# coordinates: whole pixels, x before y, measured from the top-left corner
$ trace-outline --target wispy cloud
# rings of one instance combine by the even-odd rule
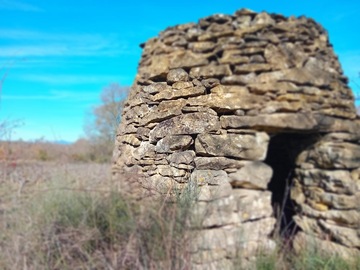
[[[51,41],[60,41],[64,42],[73,41],[77,39],[78,41],[93,42],[97,42],[101,39],[104,39],[104,35],[97,34],[71,33],[53,33],[37,31],[28,30],[20,29],[16,29],[0,28],[0,38],[7,39],[24,40],[24,39],[28,40]],[[118,37],[114,34],[106,34],[106,38],[115,38]]]
[[[356,10],[352,10],[354,11],[343,12],[339,12],[332,18],[334,22],[339,22],[350,17],[351,17],[358,13],[357,12]]]
[[[84,58],[86,57],[78,58],[80,57],[74,58],[62,58],[56,57],[58,58],[31,57],[22,57],[18,58],[15,54],[13,57],[0,57],[0,74],[2,70],[7,68],[11,70],[19,68],[35,68],[33,67],[42,68],[56,68],[60,67],[61,68],[70,66],[73,68],[82,68],[85,66],[90,66],[97,65],[101,59],[91,58]]]
[[[32,31],[7,29],[0,29],[0,41],[3,40],[7,41],[8,45],[0,46],[0,57],[26,57],[65,56],[114,56],[132,53],[129,45],[127,41],[123,40],[116,34],[74,34],[52,33]]]
[[[9,10],[16,10],[28,12],[41,12],[45,10],[31,4],[29,4],[23,1],[13,0],[0,0],[0,9]]]
[[[120,81],[125,78],[115,75],[96,75],[92,74],[86,75],[69,75],[65,74],[51,75],[34,75],[28,74],[30,75],[23,75],[20,79],[24,81],[28,81],[37,82],[56,85],[63,85],[68,84],[72,85],[83,84],[106,83]]]
[[[66,101],[70,102],[79,101],[83,102],[84,101],[90,100],[92,101],[98,99],[99,95],[100,94],[93,91],[81,91],[59,90],[51,90],[47,93],[41,94],[35,94],[35,95],[30,93],[27,95],[28,94],[16,95],[3,95],[2,99],[5,100],[34,100],[41,101],[39,100],[50,101]]]
[[[48,45],[44,45],[4,46],[0,46],[0,57],[29,57],[64,56],[116,56],[122,54],[129,53],[126,48],[126,46],[110,47],[105,46],[101,46],[101,44],[96,45],[82,46],[66,44],[50,44]]]

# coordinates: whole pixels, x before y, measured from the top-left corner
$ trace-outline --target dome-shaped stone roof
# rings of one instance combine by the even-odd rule
[[[357,200],[360,195],[360,124],[356,114],[353,95],[324,29],[313,20],[305,17],[298,18],[241,9],[233,15],[219,14],[200,19],[198,23],[179,25],[167,29],[144,44],[138,72],[124,109],[114,152],[114,177],[119,179],[123,190],[141,197],[168,193],[170,189],[182,190],[191,183],[195,183],[199,189],[197,208],[206,210],[202,228],[192,250],[194,257],[194,269],[219,265],[229,265],[237,252],[241,252],[244,262],[251,261],[258,249],[273,250],[277,244],[270,238],[277,224],[283,230],[294,229],[297,233],[293,242],[294,248],[299,250],[311,241],[328,252],[350,257],[359,254],[360,240],[358,236],[360,216]],[[136,175],[135,179],[124,175]],[[281,211],[274,214],[274,208]]]

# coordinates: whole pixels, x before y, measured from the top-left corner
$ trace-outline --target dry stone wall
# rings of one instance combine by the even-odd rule
[[[243,262],[252,260],[260,250],[272,251],[277,245],[272,238],[278,217],[289,219],[278,224],[282,228],[291,227],[297,233],[293,242],[295,249],[300,250],[311,243],[327,251],[347,257],[360,254],[360,215],[358,203],[360,192],[360,124],[356,114],[353,95],[324,29],[313,20],[305,17],[289,18],[277,14],[257,13],[242,8],[233,15],[215,15],[201,19],[197,24],[191,23],[168,28],[142,45],[143,52],[136,78],[125,106],[116,141],[113,171],[123,190],[141,198],[168,193],[173,190],[181,190],[190,183],[198,186],[199,194],[194,211],[204,217],[201,228],[191,247],[193,269],[231,269],[234,260],[240,253]],[[290,198],[285,192],[290,189]]]

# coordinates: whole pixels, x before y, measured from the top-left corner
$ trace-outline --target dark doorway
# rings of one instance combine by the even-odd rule
[[[315,136],[310,134],[300,134],[284,133],[273,135],[271,139],[270,139],[268,151],[265,163],[272,167],[273,171],[273,176],[267,188],[272,192],[272,205],[274,209],[274,212],[278,221],[277,228],[281,235],[286,237],[294,233],[295,225],[293,220],[294,210],[294,205],[290,198],[290,191],[294,174],[296,160],[300,153],[314,143]]]

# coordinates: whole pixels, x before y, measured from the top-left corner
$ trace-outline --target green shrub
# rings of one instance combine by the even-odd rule
[[[134,210],[130,206],[119,193],[112,192],[105,195],[81,191],[64,190],[56,191],[47,193],[40,202],[37,202],[36,209],[38,216],[37,230],[39,243],[43,247],[38,257],[44,264],[49,266],[51,269],[56,266],[67,267],[77,263],[96,266],[99,262],[93,257],[93,253],[99,250],[103,250],[112,249],[117,243],[126,243],[131,235],[136,229],[135,219],[132,215]]]
[[[347,261],[340,257],[336,256],[332,256],[320,253],[319,251],[313,250],[313,252],[306,251],[301,254],[293,254],[290,261],[296,270],[341,270],[350,270],[355,269],[354,267],[355,261]]]
[[[50,159],[50,158],[47,151],[43,149],[40,149],[38,152],[38,156],[37,154],[38,160],[43,161],[49,161]]]

